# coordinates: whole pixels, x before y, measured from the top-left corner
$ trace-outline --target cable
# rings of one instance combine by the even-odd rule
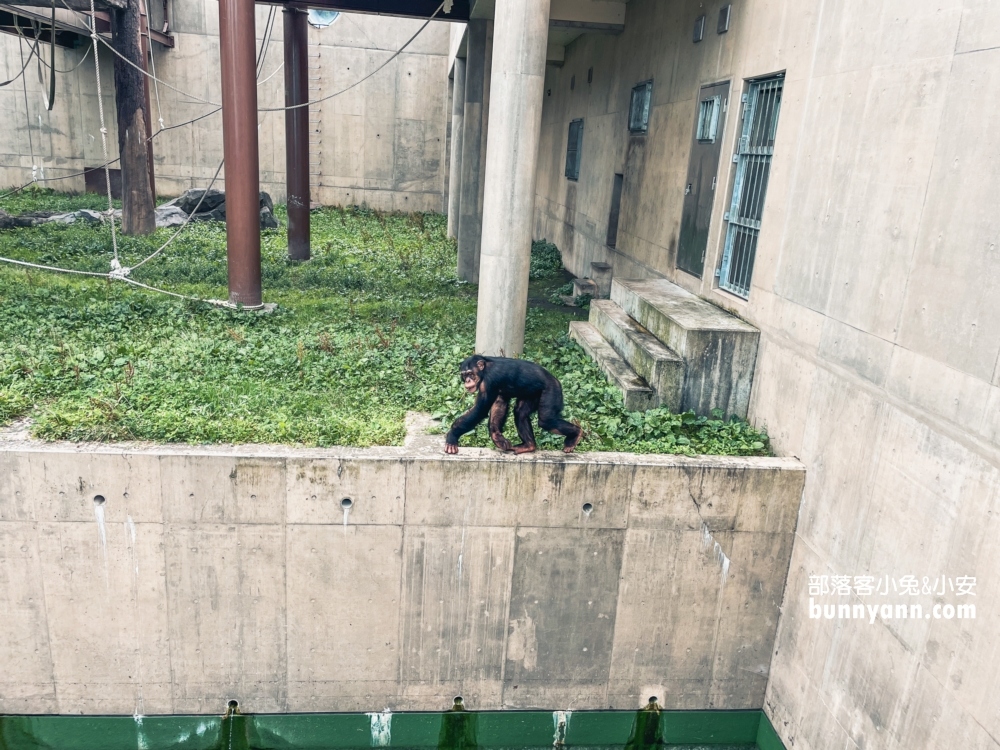
[[[120,269],[120,265],[114,219],[111,183],[108,165],[107,131],[106,127],[103,102],[103,95],[100,72],[99,51],[97,47],[98,36],[96,30],[96,21],[90,25],[91,37],[94,48],[94,55],[97,92],[97,100],[99,112],[101,139],[105,165],[104,169],[108,203],[108,212],[114,257],[111,264],[113,271]],[[94,0],[90,0],[91,16],[92,22],[96,16]]]
[[[29,56],[27,61],[23,65],[19,73],[9,80],[0,83],[0,87],[4,87],[18,80],[24,73],[28,64],[29,64],[37,48],[37,39],[36,42],[36,46],[29,49]],[[22,53],[22,61],[23,59],[23,51]],[[18,32],[20,36],[20,31],[18,31]]]
[[[88,59],[93,47],[88,46],[85,50],[84,56],[71,68],[67,69],[54,68],[55,72],[61,74],[66,74],[74,72]],[[41,63],[46,67],[52,69],[48,63],[41,59]],[[0,84],[1,87],[4,84]]]
[[[275,112],[301,108],[317,104],[340,95],[354,88],[373,76],[385,67],[404,51],[439,13],[445,5],[443,1],[434,12],[409,39],[382,64],[367,75],[346,88],[323,97],[300,104],[274,108],[261,108],[257,111],[266,112]]]
[[[208,186],[204,191],[195,206],[175,233],[162,245],[158,249],[141,261],[128,269],[124,269],[126,273],[136,270],[157,256],[165,250],[187,226],[198,211],[208,193],[212,188],[216,181],[224,164],[224,158],[216,170],[214,175]]]

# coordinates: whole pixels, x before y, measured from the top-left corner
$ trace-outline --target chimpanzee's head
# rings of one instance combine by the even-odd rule
[[[485,370],[487,366],[487,361],[482,355],[473,355],[463,361],[460,365],[460,375],[464,386],[468,393],[475,393],[479,387]]]

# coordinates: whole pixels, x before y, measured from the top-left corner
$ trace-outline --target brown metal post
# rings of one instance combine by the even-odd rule
[[[254,0],[220,0],[219,4],[223,131],[225,174],[228,277],[230,303],[256,308],[262,304],[259,201],[259,163],[257,113],[255,15]]]
[[[144,93],[144,117],[147,141],[146,145],[147,155],[147,169],[154,206],[156,201],[155,173],[152,136],[154,132],[152,128],[150,94],[150,80],[148,75],[143,75]],[[149,66],[148,61],[152,52],[149,40],[148,21],[145,0],[140,0],[140,47],[142,54],[142,66],[144,73],[148,73]]]
[[[309,173],[309,106],[300,106],[293,109],[286,109],[285,117],[288,232],[288,254],[292,260],[308,260],[310,256],[310,196]],[[308,102],[307,11],[287,6],[283,11],[285,100],[286,108]]]

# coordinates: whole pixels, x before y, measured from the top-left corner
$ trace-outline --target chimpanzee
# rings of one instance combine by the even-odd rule
[[[457,454],[459,437],[471,431],[488,415],[490,436],[499,450],[517,454],[535,451],[536,445],[531,420],[531,414],[537,410],[539,427],[565,436],[564,453],[572,452],[582,438],[582,430],[579,426],[562,419],[563,397],[560,383],[554,376],[537,364],[519,359],[475,355],[464,360],[460,365],[460,376],[467,391],[478,394],[473,407],[454,422],[446,437],[446,454]],[[516,428],[522,442],[514,447],[503,435],[510,400],[515,398],[518,402],[514,408]]]

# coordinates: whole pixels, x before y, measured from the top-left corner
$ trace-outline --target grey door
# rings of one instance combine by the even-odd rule
[[[717,178],[726,114],[728,110],[729,81],[702,87],[697,105],[689,168],[686,182],[677,258],[677,267],[700,278],[703,273],[705,256],[714,198],[717,187]]]

